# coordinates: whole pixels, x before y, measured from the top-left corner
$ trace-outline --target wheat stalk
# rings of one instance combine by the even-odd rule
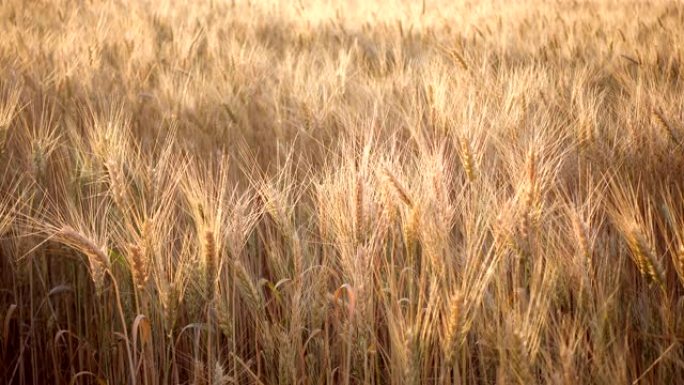
[[[650,246],[645,236],[636,223],[632,223],[627,229],[627,242],[629,247],[632,252],[633,258],[641,274],[651,282],[655,283],[660,286],[662,290],[665,290],[665,276],[664,271],[655,256],[652,246]]]
[[[125,200],[126,194],[125,179],[123,174],[117,163],[111,158],[106,164],[106,169],[109,176],[110,182],[110,186],[112,194],[114,201],[121,210],[125,210]]]
[[[476,176],[476,172],[475,161],[472,152],[471,148],[470,143],[464,136],[459,139],[460,144],[461,154],[464,169],[469,182],[474,183]]]
[[[533,149],[530,149],[527,156],[527,178],[524,191],[523,206],[522,220],[520,229],[520,233],[525,242],[527,248],[531,243],[531,232],[533,225],[533,217],[536,207],[536,200],[538,192],[539,183],[537,179],[536,155]]]
[[[409,385],[416,385],[420,383],[420,368],[418,339],[413,327],[408,327],[408,329],[405,333],[404,340],[404,345],[403,347],[405,355],[404,370],[404,374],[403,378],[406,382],[405,383]]]
[[[386,167],[383,170],[384,175],[386,180],[393,190],[403,203],[409,207],[413,207],[413,202],[409,195],[408,191],[395,175]]]
[[[79,251],[85,255],[88,259],[91,270],[93,280],[100,293],[104,287],[104,279],[106,271],[109,267],[110,262],[105,252],[86,236],[79,232],[68,226],[64,226],[54,235],[58,241]]]
[[[574,232],[578,242],[578,246],[587,268],[590,272],[592,268],[591,251],[588,236],[588,230],[586,224],[582,221],[577,213],[573,213],[572,218],[572,224]]]
[[[665,132],[669,139],[678,144],[680,144],[677,136],[673,128],[667,121],[662,112],[657,109],[653,109],[653,117],[659,127]]]
[[[134,281],[138,289],[142,290],[146,285],[149,277],[149,273],[148,266],[145,253],[138,245],[130,245],[129,249],[130,249],[131,264],[133,275]]]
[[[237,260],[233,262],[233,264],[238,291],[243,299],[254,309],[260,309],[263,304],[262,298],[257,288],[245,267],[241,261]]]
[[[404,232],[404,238],[406,243],[407,251],[411,254],[416,243],[419,238],[420,220],[421,212],[419,207],[415,205],[409,212],[408,217],[405,224],[403,228]]]
[[[206,231],[204,234],[204,255],[205,259],[206,291],[210,299],[213,299],[215,292],[215,287],[218,273],[217,252],[217,248],[214,233],[213,231]]]
[[[684,284],[684,244],[680,244],[675,254],[675,261],[674,261],[678,275],[683,286]]]
[[[355,223],[356,237],[357,241],[361,241],[364,237],[365,226],[366,222],[366,216],[364,208],[364,183],[363,179],[361,175],[357,175],[356,181],[355,196]]]
[[[445,326],[444,340],[444,344],[443,346],[446,362],[452,364],[455,358],[455,354],[460,345],[462,318],[463,297],[460,291],[458,291],[452,295],[449,302],[447,322]]]
[[[464,71],[468,71],[470,69],[469,68],[463,56],[456,50],[453,50],[449,52],[452,59],[452,61],[456,62]]]

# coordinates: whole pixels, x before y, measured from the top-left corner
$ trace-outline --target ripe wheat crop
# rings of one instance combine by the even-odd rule
[[[676,1],[325,0],[6,0],[0,2],[0,384],[209,384],[677,384],[684,379],[684,5]]]

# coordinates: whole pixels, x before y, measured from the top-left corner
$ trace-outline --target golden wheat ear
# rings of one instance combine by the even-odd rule
[[[659,261],[656,257],[652,246],[647,239],[644,233],[638,224],[634,223],[629,223],[625,230],[626,239],[634,261],[641,274],[651,283],[656,283],[664,292],[665,288],[665,273]]]
[[[401,201],[409,207],[413,207],[413,202],[408,191],[397,177],[385,166],[383,169],[383,175],[389,186],[391,186],[397,197],[399,197]]]
[[[5,146],[8,140],[10,127],[19,109],[20,93],[21,88],[17,87],[8,88],[3,86],[0,95],[0,157],[4,152]]]
[[[149,278],[149,264],[146,258],[147,258],[143,250],[139,246],[135,245],[130,245],[129,247],[130,253],[131,269],[134,280],[136,286],[139,290],[143,290],[147,285]]]
[[[105,273],[110,267],[110,261],[105,251],[94,242],[83,234],[68,226],[65,226],[55,233],[55,239],[64,244],[71,247],[85,255],[90,266],[93,280],[98,287],[103,287]]]

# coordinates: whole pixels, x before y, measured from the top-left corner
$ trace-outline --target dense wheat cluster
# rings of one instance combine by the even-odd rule
[[[0,384],[515,384],[673,384],[684,379],[684,64],[684,5],[673,1],[388,1],[68,0],[0,1]]]

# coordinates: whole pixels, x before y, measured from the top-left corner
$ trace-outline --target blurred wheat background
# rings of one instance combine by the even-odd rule
[[[8,0],[0,2],[0,383],[11,384],[676,384],[684,378],[684,114],[683,83],[684,4],[674,1],[372,1]]]

